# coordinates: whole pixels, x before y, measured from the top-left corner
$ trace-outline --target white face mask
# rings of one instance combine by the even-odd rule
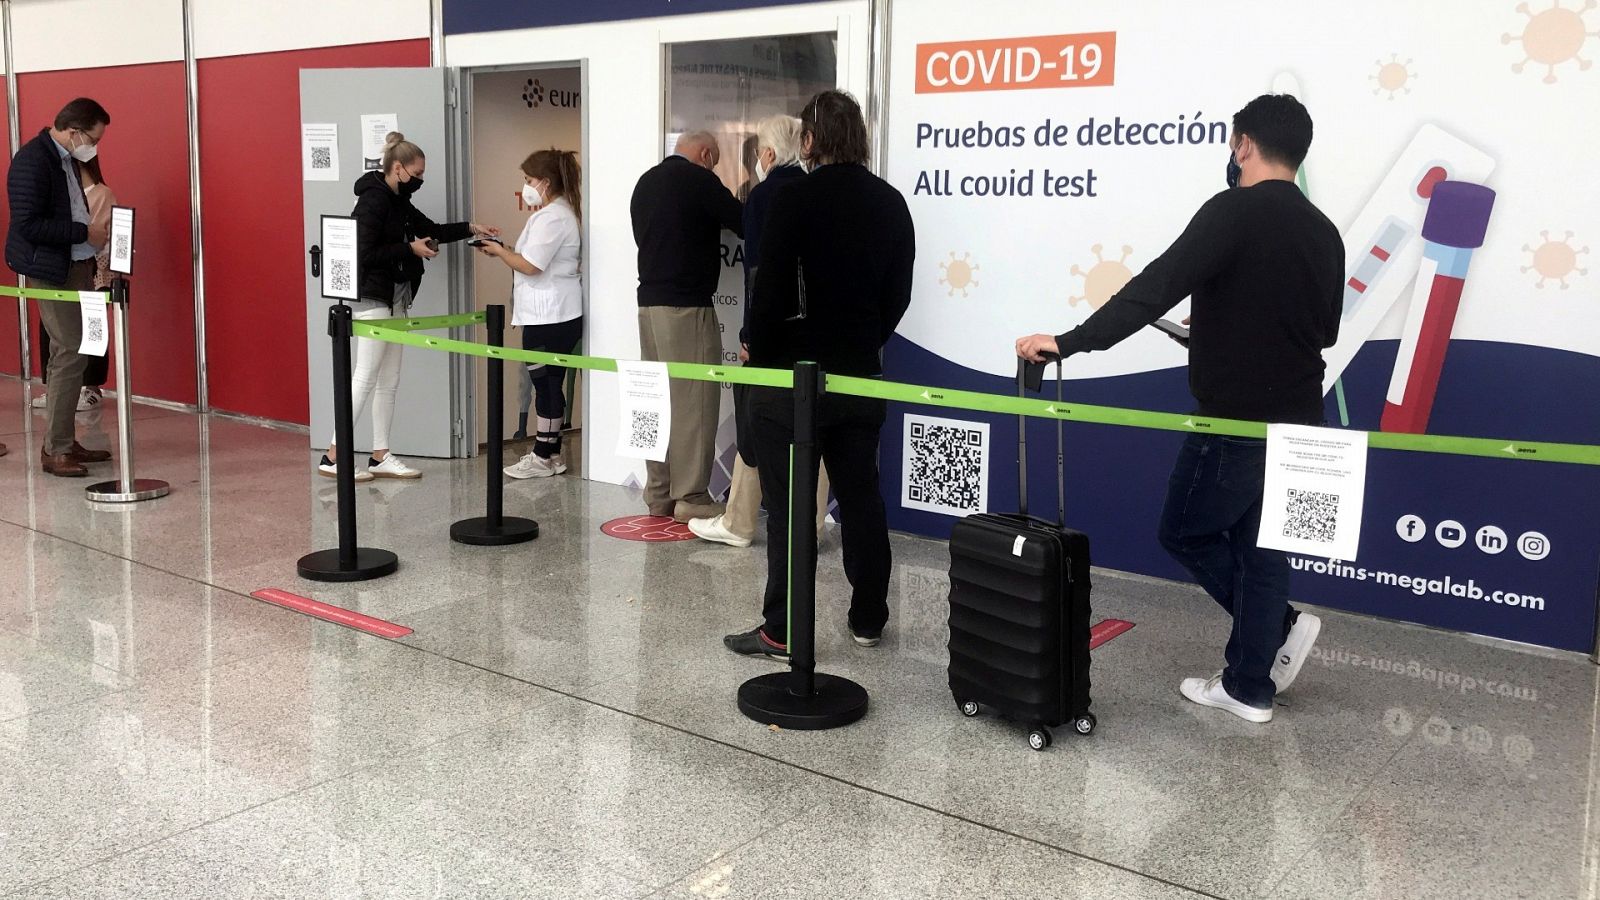
[[[536,209],[543,206],[544,202],[537,188],[530,184],[524,184],[521,191],[522,200],[525,206],[531,209]]]
[[[757,182],[765,181],[770,171],[763,161],[758,160],[755,169],[755,173]]]
[[[96,144],[86,143],[75,147],[70,151],[71,155],[78,161],[82,163],[87,163],[96,158],[98,150]]]

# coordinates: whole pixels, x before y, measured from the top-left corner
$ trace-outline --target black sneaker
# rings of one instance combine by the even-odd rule
[[[741,655],[756,657],[767,657],[784,662],[791,660],[786,645],[772,642],[759,627],[750,631],[725,636],[723,640],[726,647],[732,651]]]

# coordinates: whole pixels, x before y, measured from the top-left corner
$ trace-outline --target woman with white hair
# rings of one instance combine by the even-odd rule
[[[751,190],[743,211],[745,284],[746,293],[740,337],[740,362],[748,362],[748,325],[751,308],[758,300],[753,290],[760,252],[760,240],[771,199],[788,182],[806,174],[800,162],[800,119],[785,115],[774,115],[761,120],[756,128],[755,187]],[[748,417],[747,386],[734,384],[737,453],[725,514],[711,518],[696,518],[686,524],[700,539],[748,548],[755,536],[761,499],[761,489]],[[825,470],[818,478],[817,525],[820,541],[827,515],[829,484]]]

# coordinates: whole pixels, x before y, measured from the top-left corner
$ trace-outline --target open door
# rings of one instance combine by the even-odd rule
[[[355,203],[354,184],[365,172],[361,116],[394,114],[400,131],[427,154],[429,163],[424,186],[412,199],[418,210],[439,223],[451,221],[460,204],[453,195],[453,139],[450,73],[440,68],[301,70],[301,123],[337,126],[337,180],[302,180],[306,249],[320,242],[320,218],[324,215],[349,215]],[[390,449],[403,456],[446,458],[467,456],[461,423],[464,404],[461,369],[448,354],[405,347]],[[333,431],[330,343],[326,326],[330,302],[321,296],[319,280],[311,277],[309,254],[305,259],[311,436],[311,447],[324,450]],[[465,264],[466,247],[459,243],[442,247],[439,256],[427,262],[424,280],[412,308],[412,316],[442,315],[464,311],[469,302],[457,298],[458,268]],[[371,451],[370,411],[355,423],[356,451]]]

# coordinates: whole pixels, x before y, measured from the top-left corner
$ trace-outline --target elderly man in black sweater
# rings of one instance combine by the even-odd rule
[[[798,360],[816,361],[827,373],[866,377],[882,376],[881,351],[909,306],[915,250],[913,222],[902,194],[865,168],[869,148],[859,104],[847,94],[829,90],[814,97],[801,113],[803,158],[813,167],[812,173],[776,191],[765,226],[756,281],[757,302],[750,311],[750,363],[756,366],[791,369]],[[844,565],[852,590],[848,627],[858,645],[877,645],[888,619],[887,596],[891,562],[885,507],[879,488],[878,449],[886,408],[882,401],[829,394],[822,397],[817,441],[840,509]],[[793,438],[793,400],[789,391],[759,388],[753,393],[754,428],[764,501],[767,507],[768,567],[762,626],[724,638],[726,646],[739,654],[787,659],[787,591],[790,467],[786,464]],[[803,280],[805,303],[799,302]]]
[[[1343,242],[1337,230],[1293,182],[1312,140],[1312,122],[1303,105],[1289,95],[1264,95],[1235,114],[1226,189],[1205,203],[1176,242],[1079,327],[1061,335],[1034,334],[1017,340],[1017,355],[1031,361],[1106,349],[1150,324],[1191,294],[1190,385],[1202,416],[1314,425],[1324,422],[1321,351],[1335,343],[1340,323],[1344,274]],[[1288,603],[1289,567],[1285,553],[1256,546],[1263,502],[1265,441],[1196,433],[1187,439],[1173,471],[1159,534],[1163,546],[1233,618],[1225,653],[1226,667],[1213,678],[1186,678],[1179,687],[1186,699],[1259,723],[1271,721],[1274,696],[1294,682],[1321,628],[1316,616],[1295,611]]]
[[[631,200],[632,225],[638,249],[641,359],[719,365],[722,358],[721,331],[713,303],[721,272],[721,232],[724,228],[743,237],[742,206],[713,171],[721,157],[714,135],[692,131],[679,137],[673,154],[640,177]],[[647,481],[644,497],[649,513],[682,522],[721,515],[723,509],[708,492],[720,407],[720,386],[713,382],[677,380],[671,383],[672,421],[665,462],[647,462]]]

